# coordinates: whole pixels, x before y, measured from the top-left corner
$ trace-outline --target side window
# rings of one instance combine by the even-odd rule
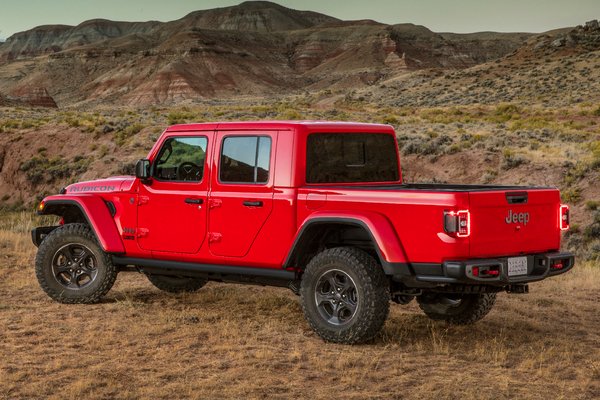
[[[238,183],[263,184],[268,182],[269,176],[271,145],[271,138],[262,136],[234,136],[224,138],[222,147],[219,176],[220,181],[226,183]]]
[[[393,135],[384,133],[313,133],[308,136],[307,143],[306,170],[306,183],[346,183],[369,182],[394,182],[399,180],[399,171],[396,144]]]
[[[153,171],[153,175],[156,179],[166,181],[182,181],[201,182],[203,175],[207,144],[207,137],[174,137],[166,140],[163,145],[156,159]]]

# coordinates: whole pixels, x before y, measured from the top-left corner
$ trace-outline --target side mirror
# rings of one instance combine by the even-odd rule
[[[147,159],[141,159],[136,163],[135,170],[135,174],[136,178],[138,178],[142,180],[148,180],[150,177],[150,161]]]

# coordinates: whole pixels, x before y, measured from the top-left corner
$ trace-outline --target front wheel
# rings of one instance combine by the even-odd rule
[[[314,331],[326,341],[348,344],[361,343],[372,339],[381,329],[388,315],[390,298],[389,283],[381,268],[370,255],[356,248],[342,247],[325,250],[314,257],[307,266],[302,278],[301,287],[301,302],[305,316]]]
[[[111,258],[102,250],[89,226],[82,224],[67,224],[52,231],[42,242],[39,247],[35,263],[36,276],[41,287],[50,298],[62,303],[95,303],[111,289],[117,277],[117,270],[113,264]]]
[[[417,298],[420,307],[427,316],[432,319],[445,321],[451,324],[462,325],[471,324],[483,318],[491,311],[496,299],[496,293],[487,293],[483,294],[425,294]]]

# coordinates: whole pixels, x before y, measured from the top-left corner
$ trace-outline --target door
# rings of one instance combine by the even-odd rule
[[[273,150],[276,144],[277,133],[234,132],[217,132],[218,149],[217,168],[212,177],[212,187],[209,202],[209,247],[212,254],[220,256],[242,257],[247,254],[270,214],[273,206],[273,186],[274,164]]]
[[[210,155],[209,145],[214,135],[213,131],[191,135],[184,133],[166,138],[152,163],[152,178],[147,182],[141,184],[138,199],[138,223],[137,238],[139,246],[143,249],[159,252],[188,253],[197,253],[205,239],[207,215],[206,204],[208,192],[209,170],[206,165]]]

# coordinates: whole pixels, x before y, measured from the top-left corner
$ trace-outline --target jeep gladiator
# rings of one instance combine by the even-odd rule
[[[145,274],[153,285],[168,292],[198,291],[208,281],[247,283],[288,287],[299,295],[307,322],[324,340],[342,343],[357,343],[370,340],[380,331],[388,314],[390,300],[404,305],[415,299],[427,317],[455,324],[474,323],[491,310],[498,292],[527,293],[529,283],[567,272],[574,266],[574,255],[560,251],[561,232],[569,228],[569,208],[561,204],[559,191],[552,187],[432,184],[409,184],[402,181],[398,146],[393,128],[387,125],[337,122],[269,122],[192,123],[168,127],[145,158],[136,163],[135,174],[73,184],[39,203],[38,214],[60,216],[57,226],[38,227],[32,231],[33,242],[39,247],[34,267],[41,287],[53,300],[65,303],[94,303],[109,291],[120,271],[136,271]]]

